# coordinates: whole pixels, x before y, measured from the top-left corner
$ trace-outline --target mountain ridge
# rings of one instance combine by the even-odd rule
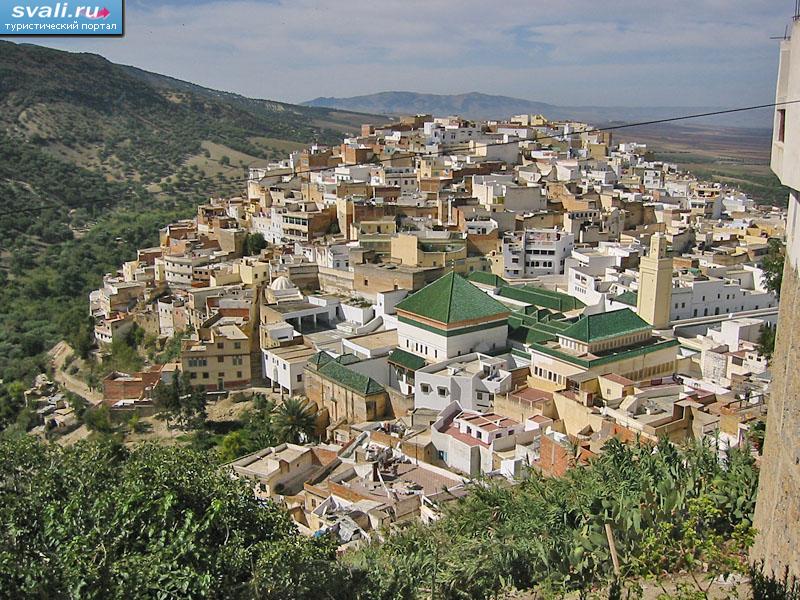
[[[496,95],[479,92],[467,92],[459,94],[437,94],[403,91],[386,91],[370,94],[347,97],[319,97],[300,103],[304,106],[355,111],[392,116],[421,113],[444,114],[455,114],[472,119],[504,119],[516,114],[544,114],[547,118],[581,120],[596,124],[651,120],[724,110],[723,106],[650,106],[644,107],[622,106],[560,106],[544,102],[501,95]],[[766,128],[772,126],[772,109],[762,109],[757,111],[694,119],[686,122],[755,128]]]

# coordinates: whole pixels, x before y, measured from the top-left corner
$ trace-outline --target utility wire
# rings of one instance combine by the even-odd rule
[[[550,139],[560,139],[570,136],[620,130],[628,128],[674,122],[699,118],[731,114],[800,103],[800,100],[787,101],[748,106],[686,115],[599,127],[594,127],[573,132],[549,135],[538,135],[529,139],[517,139],[487,144],[488,147],[537,142]],[[430,158],[449,155],[457,151],[452,146],[433,152],[404,152],[402,158],[418,157],[423,158]],[[41,211],[59,207],[47,206],[42,206],[16,210],[0,211],[0,217],[15,214],[23,214]],[[330,170],[336,167],[325,166],[292,171],[293,176]],[[393,157],[373,161],[363,162],[344,166],[370,166],[393,162],[398,159]],[[225,179],[219,184],[242,183],[250,182],[249,178]],[[103,205],[108,201],[102,201],[92,204]],[[206,177],[207,181],[214,178]],[[75,208],[83,208],[83,205]],[[466,142],[459,145],[469,144]]]

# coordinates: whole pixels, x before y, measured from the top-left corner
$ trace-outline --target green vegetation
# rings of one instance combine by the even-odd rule
[[[467,496],[449,503],[444,518],[429,526],[416,524],[335,560],[335,542],[327,538],[301,539],[281,509],[255,500],[250,482],[234,480],[211,465],[205,453],[186,448],[143,445],[128,451],[108,438],[63,449],[55,445],[46,446],[24,436],[6,436],[0,440],[0,532],[0,587],[9,597],[95,598],[353,598],[357,599],[494,598],[513,590],[533,590],[545,598],[575,592],[583,598],[606,589],[616,598],[626,589],[636,596],[642,581],[663,584],[670,573],[685,572],[678,598],[705,598],[715,576],[747,571],[746,551],[753,534],[750,524],[757,484],[757,472],[748,451],[734,451],[721,463],[716,449],[699,445],[680,449],[669,444],[625,446],[615,440],[589,466],[575,468],[562,478],[535,478],[513,487],[478,481]],[[618,554],[619,570],[615,574],[607,527]]]
[[[254,408],[245,414],[241,427],[230,432],[221,439],[217,448],[220,460],[224,462],[229,462],[239,457],[264,448],[284,443],[302,443],[314,438],[316,426],[316,412],[312,404],[306,398],[288,398],[279,407],[270,399],[257,394],[254,398]]]
[[[262,233],[247,234],[244,247],[246,256],[251,256],[258,255],[263,249],[267,247],[267,243]]]
[[[293,443],[303,443],[311,440],[314,435],[316,420],[316,406],[307,399],[293,397],[285,399],[278,408],[275,420],[276,432],[279,438],[286,442]]]
[[[769,250],[767,255],[762,262],[762,267],[765,273],[766,287],[777,295],[780,296],[785,259],[785,249],[784,245],[780,240],[774,239],[769,239]]]
[[[345,557],[349,565],[366,572],[373,585],[371,598],[493,598],[512,589],[535,589],[546,597],[560,597],[573,590],[583,598],[616,582],[636,588],[643,579],[661,583],[667,574],[682,571],[692,574],[689,583],[693,597],[704,597],[715,575],[747,571],[746,550],[752,538],[751,520],[757,487],[757,471],[748,452],[732,452],[722,464],[714,448],[699,446],[679,449],[664,441],[654,449],[648,445],[625,446],[614,440],[589,467],[572,469],[563,479],[535,478],[511,488],[489,483],[476,485],[467,497],[454,503],[446,516],[431,526],[417,525]],[[605,525],[609,525],[620,561],[619,575],[615,574]]]
[[[23,435],[0,440],[0,521],[0,589],[4,598],[45,597],[56,599],[157,598],[296,599],[347,598],[349,572],[333,560],[335,547],[328,538],[309,540],[301,537],[286,514],[275,505],[258,503],[250,484],[211,468],[203,454],[184,448],[143,445],[131,451],[110,442],[83,443],[65,450],[56,445],[45,446]]]
[[[172,423],[183,429],[199,429],[205,424],[207,400],[207,394],[203,386],[193,386],[190,381],[188,372],[182,378],[174,375],[170,384],[157,386],[154,393],[153,402],[168,425]]]
[[[776,337],[776,326],[766,322],[761,327],[759,332],[758,345],[757,349],[759,353],[768,359],[771,359],[774,352]]]

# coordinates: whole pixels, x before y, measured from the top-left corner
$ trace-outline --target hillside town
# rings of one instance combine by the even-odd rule
[[[701,179],[659,159],[642,143],[614,143],[615,131],[600,131],[584,123],[551,121],[540,115],[519,115],[502,122],[419,115],[367,126],[337,146],[312,146],[266,167],[250,168],[241,197],[211,198],[189,219],[163,225],[158,246],[141,249],[88,298],[99,359],[135,326],[162,344],[180,343],[179,357],[164,364],[149,363],[138,372],[111,372],[98,386],[111,414],[153,416],[156,390],[180,376],[217,398],[266,388],[274,399],[302,398],[315,410],[316,432],[302,443],[262,448],[227,465],[239,476],[253,479],[256,495],[283,503],[303,533],[335,532],[346,547],[398,523],[436,520],[445,504],[464,495],[466,482],[479,476],[516,483],[533,471],[555,477],[599,454],[608,441],[709,439],[722,451],[745,443],[752,425],[763,418],[771,377],[761,338],[778,320],[778,301],[762,265],[773,241],[785,239],[786,211],[757,204],[739,189]]]

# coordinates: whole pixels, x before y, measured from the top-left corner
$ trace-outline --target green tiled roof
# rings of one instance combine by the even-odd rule
[[[675,339],[670,339],[626,349],[622,349],[618,351],[613,351],[593,359],[581,358],[542,344],[533,344],[530,350],[540,352],[554,357],[584,368],[593,368],[604,364],[617,362],[626,359],[637,356],[651,353],[663,349],[680,346],[680,342]]]
[[[588,343],[650,329],[650,325],[630,309],[626,308],[621,310],[590,315],[583,315],[573,324],[561,332],[564,337]]]
[[[324,351],[320,351],[311,357],[308,362],[313,365],[318,369],[322,366],[333,360],[331,355]]]
[[[337,362],[331,361],[319,369],[319,373],[327,378],[364,396],[380,393],[384,391],[384,387],[373,379],[369,377],[356,372]]]
[[[345,353],[335,359],[336,362],[343,365],[347,365],[355,363],[360,362],[360,359],[355,355],[351,353]]]
[[[387,360],[391,363],[396,364],[409,370],[415,371],[425,366],[426,362],[423,358],[408,352],[397,347],[389,356]]]
[[[615,301],[631,306],[636,306],[638,298],[638,293],[633,291],[627,291],[612,299]]]
[[[497,287],[507,285],[507,281],[503,279],[499,276],[491,273],[479,271],[475,271],[467,275],[467,279],[472,282]]]
[[[500,296],[539,307],[549,308],[558,311],[568,311],[586,307],[582,302],[570,295],[533,286],[527,285],[521,287],[503,286],[498,292]]]
[[[447,324],[498,316],[509,312],[507,307],[489,296],[478,288],[456,273],[451,272],[401,301],[395,308],[422,317]]]

